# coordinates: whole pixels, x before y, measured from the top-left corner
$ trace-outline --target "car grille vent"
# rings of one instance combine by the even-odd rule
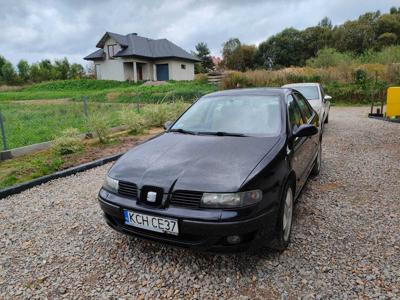
[[[124,181],[119,181],[118,193],[122,195],[126,196],[130,198],[137,198],[137,186],[136,184]]]
[[[202,192],[184,191],[175,191],[177,192],[173,192],[170,202],[172,204],[176,206],[180,206],[187,207],[196,208],[200,206],[200,202],[203,194]]]

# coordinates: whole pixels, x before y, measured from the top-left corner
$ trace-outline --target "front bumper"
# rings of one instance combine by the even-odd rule
[[[206,251],[228,252],[239,251],[266,245],[273,238],[277,217],[277,212],[273,209],[259,214],[255,216],[232,221],[227,221],[231,214],[227,210],[225,215],[223,210],[206,210],[178,209],[170,211],[167,214],[165,210],[158,210],[150,208],[146,209],[135,204],[136,201],[110,194],[102,189],[98,198],[100,206],[103,210],[105,219],[108,225],[114,229],[122,233],[178,246],[183,247],[195,248]],[[172,217],[178,219],[179,231],[178,236],[155,232],[124,224],[123,209],[127,209],[147,214],[157,215],[161,217]],[[237,244],[229,244],[225,238],[231,235],[237,235],[241,236],[241,242]]]

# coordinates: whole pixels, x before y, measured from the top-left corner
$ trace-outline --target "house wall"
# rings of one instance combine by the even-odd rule
[[[101,76],[97,79],[122,81],[129,80],[136,80],[137,78],[134,73],[135,69],[124,62],[129,62],[146,63],[143,67],[143,80],[156,80],[156,71],[155,64],[168,64],[169,68],[169,80],[194,80],[194,63],[177,59],[172,59],[153,61],[135,58],[118,58],[110,59],[108,55],[108,45],[118,44],[115,50],[116,54],[121,48],[116,41],[110,38],[105,42],[104,49],[106,56],[105,60],[101,61],[97,61],[94,63],[100,65],[100,70]],[[184,69],[180,68],[183,63],[187,67]]]
[[[153,80],[153,63],[150,61],[134,58],[136,59],[130,58],[122,58],[123,62],[127,62],[131,63],[135,62],[138,63],[143,63],[145,64],[143,67],[143,79],[146,80]],[[126,80],[128,79],[127,77]]]
[[[176,81],[185,80],[193,80],[194,78],[194,63],[186,61],[176,60],[171,60],[173,59],[169,60],[163,60],[155,61],[155,64],[168,64],[169,70],[169,79],[172,80],[178,80]],[[182,69],[181,66],[183,63],[186,67],[186,69]]]
[[[105,60],[101,61],[97,61],[94,63],[100,65],[100,69],[101,77],[100,79],[105,80],[114,80],[123,81],[127,79],[125,79],[124,68],[122,60],[118,58],[113,59],[109,59],[107,47],[108,45],[117,44],[115,40],[114,40],[110,38],[106,41],[104,48],[104,50],[106,54],[106,56]],[[119,45],[118,44],[115,50],[117,52],[121,49]]]

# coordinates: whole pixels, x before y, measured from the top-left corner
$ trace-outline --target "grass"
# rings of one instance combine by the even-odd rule
[[[8,160],[0,162],[0,189],[19,183],[27,181],[43,176],[50,174],[56,171],[61,167],[62,161],[61,157],[56,155],[50,151],[46,151],[33,155],[21,157],[16,159]]]
[[[172,103],[150,104],[141,105],[138,113],[136,104],[124,103],[110,103],[88,102],[88,118],[85,116],[82,102],[65,101],[65,102],[33,102],[28,101],[22,102],[15,101],[13,102],[1,102],[0,107],[4,120],[8,148],[10,149],[52,140],[61,136],[63,131],[70,128],[75,128],[79,133],[94,132],[102,141],[106,141],[108,129],[120,125],[126,125],[132,129],[132,124],[130,118],[133,120],[136,114],[139,118],[143,118],[143,125],[137,128],[138,134],[148,127],[157,126],[162,126],[166,120],[173,120],[190,105],[186,102],[178,101]],[[2,149],[2,143],[0,140],[0,145]],[[129,117],[125,114],[130,113]]]
[[[181,81],[177,82],[171,81],[166,84],[157,86],[144,86],[139,83],[132,84],[127,82],[109,81],[102,81],[87,79],[79,80],[67,80],[42,83],[14,91],[10,91],[0,92],[0,101],[15,100],[55,99],[69,98],[80,102],[84,97],[88,97],[92,101],[100,102],[145,103],[155,103],[161,101],[172,101],[176,99],[182,99],[186,101],[190,101],[200,96],[216,90],[215,87],[201,81]]]
[[[58,136],[62,131],[68,128],[77,128],[79,132],[88,132],[88,123],[83,111],[83,107],[82,103],[69,102],[65,103],[25,103],[19,103],[3,102],[0,106],[4,119],[8,148],[14,148],[32,144],[51,140]],[[132,109],[133,105],[105,103],[89,103],[89,115],[95,112],[103,115],[109,127],[117,126],[121,124],[119,112],[125,109]]]

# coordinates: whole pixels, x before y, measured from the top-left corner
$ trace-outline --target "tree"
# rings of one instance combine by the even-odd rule
[[[3,65],[7,62],[6,60],[3,56],[0,55],[0,82],[3,81],[2,70],[1,72]]]
[[[376,25],[376,32],[378,36],[379,36],[386,33],[392,33],[396,35],[398,37],[400,37],[400,14],[385,14],[387,15],[383,15],[377,20]]]
[[[304,43],[302,35],[300,31],[293,28],[287,28],[281,32],[271,37],[267,40],[263,42],[259,45],[257,56],[257,61],[261,66],[266,67],[272,61],[273,65],[278,66],[286,66],[284,67],[292,66],[296,66],[303,65],[305,60],[305,51]]]
[[[223,59],[221,63],[221,65],[229,69],[237,69],[236,65],[237,57],[238,54],[236,50],[241,46],[241,41],[237,38],[230,38],[227,42],[223,43],[223,47],[222,52]]]
[[[42,77],[41,70],[38,64],[36,63],[35,63],[31,65],[30,72],[30,77],[33,82],[37,83],[42,81]]]
[[[331,20],[327,17],[324,17],[318,24],[319,27],[325,28],[332,29],[332,24]]]
[[[3,65],[1,69],[2,78],[6,84],[15,84],[17,79],[17,75],[13,66],[10,62],[6,61]]]
[[[54,79],[58,79],[65,80],[69,78],[70,69],[70,65],[67,59],[68,58],[65,58],[61,60],[55,60],[54,70],[55,72],[55,77],[57,78],[51,78]]]
[[[71,65],[70,70],[69,78],[72,79],[76,79],[81,78],[84,74],[85,72],[83,66],[80,64],[75,63]]]
[[[19,78],[24,82],[28,81],[30,78],[30,68],[29,63],[25,60],[20,60],[17,65]]]
[[[236,69],[241,71],[243,72],[250,69],[254,69],[255,67],[255,58],[257,51],[257,47],[254,45],[247,45],[243,44],[234,51],[238,52],[236,56],[237,58],[237,62]]]
[[[201,68],[200,72],[203,73],[209,72],[213,70],[214,68],[214,64],[210,55],[210,51],[206,43],[204,42],[199,42],[195,47],[197,52],[196,53],[197,57],[201,60]]]

